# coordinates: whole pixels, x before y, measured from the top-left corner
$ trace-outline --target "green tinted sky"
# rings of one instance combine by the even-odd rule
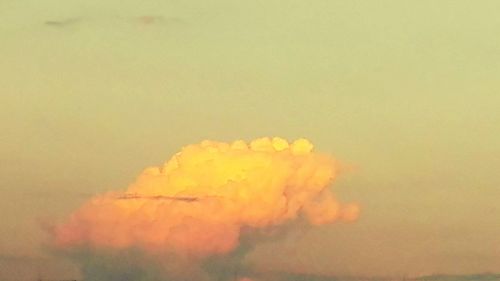
[[[262,136],[307,137],[315,143],[318,150],[330,152],[345,163],[356,166],[355,172],[342,176],[335,186],[344,200],[358,200],[364,209],[360,221],[352,225],[335,225],[307,232],[303,236],[260,248],[252,257],[283,269],[302,266],[312,271],[342,274],[385,275],[500,271],[500,110],[500,1],[165,1],[1,0],[0,5],[0,185],[0,278],[27,278],[34,263],[44,268],[46,275],[75,274],[67,263],[46,258],[39,246],[43,236],[38,222],[65,215],[94,193],[126,186],[146,166],[162,163],[184,145],[208,138],[220,140],[249,139]],[[293,258],[269,262],[265,257],[271,250]],[[153,17],[153,23],[145,24],[144,16]]]

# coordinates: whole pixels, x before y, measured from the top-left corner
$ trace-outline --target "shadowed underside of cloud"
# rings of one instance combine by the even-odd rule
[[[254,272],[249,274],[254,280],[259,281],[333,281],[393,281],[397,280],[408,281],[422,281],[420,280],[433,281],[500,281],[500,274],[491,274],[487,273],[483,274],[457,275],[429,275],[416,278],[406,277],[378,277],[338,276],[315,274],[301,273],[277,272],[266,272],[264,273]]]
[[[464,275],[430,275],[413,278],[369,277],[345,276],[338,276],[325,274],[299,273],[276,271],[260,271],[245,264],[241,261],[248,250],[243,246],[229,257],[213,258],[204,263],[203,273],[194,268],[190,274],[182,273],[183,280],[201,280],[278,281],[392,281],[396,280],[417,281],[500,281],[500,274],[489,273]],[[147,258],[138,250],[129,250],[125,252],[116,252],[86,253],[80,252],[72,256],[73,260],[82,265],[81,270],[84,276],[88,276],[83,280],[102,281],[153,281],[176,280],[180,277],[174,274],[167,275],[163,264],[151,257]],[[18,264],[28,267],[48,261],[47,258],[23,255],[0,254],[0,269],[2,264]],[[179,270],[184,266],[182,272],[189,263],[178,259],[177,264]],[[168,260],[167,263],[172,263],[173,260]]]
[[[18,255],[4,254],[0,254],[0,262],[9,262],[26,263],[30,263],[43,261],[46,259],[39,257],[24,255]]]
[[[486,274],[482,274],[460,275],[433,275],[420,277],[415,279],[415,280],[424,281],[499,281],[500,279],[500,274],[484,273]]]

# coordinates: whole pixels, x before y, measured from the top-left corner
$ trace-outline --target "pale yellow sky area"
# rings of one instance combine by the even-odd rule
[[[341,275],[414,275],[440,273],[500,272],[500,35],[500,1],[222,1],[166,1],[1,0],[0,5],[0,231],[0,280],[29,280],[39,267],[48,278],[78,276],[76,268],[63,258],[52,258],[41,245],[44,235],[39,223],[66,216],[94,193],[125,188],[144,167],[161,164],[184,145],[206,139],[227,141],[277,135],[289,139],[306,137],[316,145],[316,149],[331,154],[355,170],[341,176],[333,187],[343,201],[358,201],[363,209],[359,221],[353,224],[333,224],[259,246],[248,259],[281,270],[303,268],[307,271]]]

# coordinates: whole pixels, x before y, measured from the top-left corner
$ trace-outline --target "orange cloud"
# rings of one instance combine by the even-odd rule
[[[228,253],[237,248],[243,229],[252,231],[281,225],[302,218],[314,225],[328,224],[337,220],[351,221],[357,218],[359,209],[355,204],[344,205],[338,202],[330,187],[337,174],[337,164],[331,157],[313,152],[313,146],[308,140],[300,139],[291,143],[281,138],[261,138],[250,142],[238,141],[230,143],[207,141],[185,147],[162,166],[146,168],[126,191],[115,191],[95,196],[69,217],[67,221],[55,227],[53,234],[54,245],[61,248],[81,247],[122,249],[129,248],[138,248],[151,253],[170,253],[202,258],[211,255]]]

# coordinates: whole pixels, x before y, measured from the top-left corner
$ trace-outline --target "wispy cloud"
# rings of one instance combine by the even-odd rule
[[[131,21],[135,23],[146,25],[150,25],[154,24],[161,25],[167,25],[171,26],[176,25],[182,25],[186,23],[183,19],[176,17],[166,17],[159,15],[142,15],[144,16],[140,16],[132,18]]]
[[[69,26],[74,25],[80,22],[82,20],[79,18],[65,18],[67,19],[52,20],[48,20],[44,22],[45,25],[53,27],[60,28]]]
[[[146,14],[144,15],[132,16],[122,17],[124,16],[94,17],[87,18],[81,17],[71,17],[56,19],[49,19],[44,22],[44,25],[55,28],[64,28],[72,26],[83,23],[97,22],[98,23],[104,24],[107,22],[112,22],[117,23],[117,22],[133,24],[134,25],[144,25],[167,26],[171,27],[174,26],[186,25],[186,21],[181,18],[177,17],[167,17],[162,15]]]

